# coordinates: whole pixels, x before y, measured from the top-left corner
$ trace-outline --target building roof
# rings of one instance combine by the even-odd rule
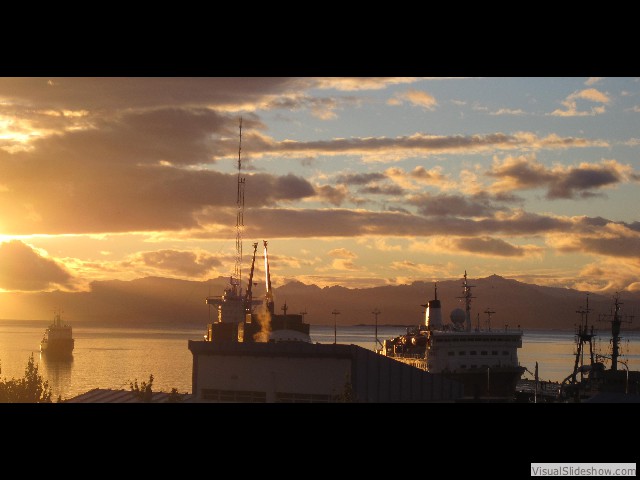
[[[144,403],[133,391],[123,390],[103,389],[97,388],[63,401],[66,403]],[[166,392],[152,392],[152,396],[151,403],[170,403],[171,394]],[[179,399],[179,403],[192,403],[192,395],[187,393],[181,393]]]
[[[636,394],[628,394],[616,392],[600,392],[589,398],[585,400],[584,403],[640,403],[640,395]]]
[[[271,357],[275,356],[296,357],[306,357],[353,358],[362,347],[351,344],[326,344],[302,342],[298,341],[290,342],[213,342],[189,340],[188,347],[193,354],[218,355],[261,356]]]

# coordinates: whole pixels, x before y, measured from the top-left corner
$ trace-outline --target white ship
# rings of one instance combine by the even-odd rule
[[[466,270],[463,281],[463,294],[461,298],[465,303],[465,310],[457,308],[450,312],[450,323],[443,322],[440,301],[437,297],[437,283],[435,289],[435,298],[426,304],[425,320],[424,324],[408,329],[406,334],[384,341],[381,353],[433,373],[441,373],[464,384],[465,397],[477,399],[495,399],[513,400],[516,384],[525,370],[518,362],[517,350],[522,347],[522,338],[523,332],[519,329],[493,329],[481,330],[478,326],[472,330],[471,315],[472,285],[468,284]]]

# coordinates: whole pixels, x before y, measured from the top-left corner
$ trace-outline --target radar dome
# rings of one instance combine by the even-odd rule
[[[466,316],[465,311],[460,308],[455,308],[457,309],[452,310],[450,314],[450,318],[452,322],[456,325],[464,324]]]

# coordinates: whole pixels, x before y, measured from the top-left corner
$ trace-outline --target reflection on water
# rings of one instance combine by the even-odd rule
[[[40,355],[39,342],[49,321],[22,321],[0,320],[0,361],[2,378],[23,378],[29,356],[33,353],[41,374],[51,387],[54,401],[60,396],[64,399],[84,393],[95,388],[128,389],[133,380],[146,381],[152,373],[154,377],[154,390],[168,392],[175,387],[181,392],[191,392],[193,357],[187,347],[188,340],[201,340],[205,328],[173,327],[123,328],[89,324],[74,326],[75,348],[71,359],[59,360]],[[540,377],[545,380],[561,381],[572,371],[575,351],[574,333],[569,331],[524,331],[523,346],[518,352],[519,362],[533,372],[538,361]],[[337,343],[358,345],[370,350],[374,350],[375,326],[343,326],[337,325]],[[640,370],[640,332],[623,331],[621,350],[630,370]],[[334,325],[312,325],[310,333],[313,342],[334,343]],[[378,325],[378,339],[383,340],[406,332],[406,327]],[[609,332],[602,330],[596,345],[596,351],[604,355],[610,353]],[[533,378],[527,372],[524,378]]]
[[[40,372],[44,379],[48,381],[52,391],[52,401],[56,401],[59,397],[68,398],[71,390],[72,384],[73,356],[58,358],[54,357],[52,358],[45,354],[40,353]]]

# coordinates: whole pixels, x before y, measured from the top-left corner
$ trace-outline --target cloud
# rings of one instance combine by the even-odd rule
[[[384,180],[388,177],[384,174],[379,172],[373,172],[369,173],[345,174],[338,175],[335,180],[337,183],[349,185],[367,185],[373,182]]]
[[[314,117],[324,120],[331,120],[337,118],[336,110],[340,109],[345,106],[355,106],[360,104],[360,100],[353,96],[347,97],[314,97],[302,94],[293,94],[289,95],[279,95],[261,105],[263,109],[268,110],[281,109],[292,110],[308,109]]]
[[[343,259],[336,259],[331,263],[331,268],[335,270],[354,271],[361,271],[365,270],[365,268],[357,265],[353,262],[349,260]],[[319,268],[318,271],[323,271],[323,269]]]
[[[631,225],[607,221],[602,218],[602,223],[590,224],[586,221],[581,222],[585,228],[578,233],[571,235],[554,234],[547,237],[547,244],[562,252],[579,252],[596,254],[610,257],[637,258],[640,251],[640,232]]]
[[[400,196],[404,194],[404,190],[400,187],[396,185],[371,185],[373,186],[364,187],[359,189],[358,192],[365,194],[374,195],[379,195]]]
[[[594,85],[598,83],[605,78],[603,77],[589,77],[584,83],[586,84],[584,85],[590,86]]]
[[[523,236],[558,231],[570,231],[579,227],[569,218],[544,215],[526,212],[521,210],[498,212],[493,215],[479,218],[466,218],[455,216],[455,212],[449,215],[422,216],[398,211],[386,211],[378,212],[356,209],[303,209],[262,208],[245,212],[245,219],[251,218],[246,234],[259,238],[318,238],[384,236],[404,237],[446,235],[463,236],[486,235],[510,235]],[[228,238],[229,230],[221,231],[217,228],[207,234],[204,230],[199,238]],[[216,217],[216,222],[232,224],[233,212],[228,212],[228,216],[224,218]],[[190,237],[197,237],[197,232],[191,231],[184,233]],[[463,213],[472,214],[467,211],[463,209]]]
[[[502,108],[494,112],[490,112],[489,114],[498,116],[503,115],[523,115],[527,114],[521,109],[516,109]]]
[[[379,90],[383,89],[393,85],[413,83],[419,80],[419,78],[413,77],[328,77],[324,78],[308,79],[309,83],[315,88],[326,89],[334,89],[344,91]]]
[[[42,109],[99,112],[127,109],[167,108],[179,106],[210,107],[222,108],[231,106],[235,108],[244,104],[249,105],[267,102],[275,96],[308,89],[313,82],[304,79],[269,77],[164,77],[149,77],[105,78],[91,77],[53,78],[35,77],[27,78],[5,77],[0,79],[0,94],[6,102],[19,105],[37,105]]]
[[[339,206],[346,201],[349,195],[348,190],[344,185],[339,185],[335,187],[330,185],[316,186],[316,194],[321,201],[331,204],[335,206]]]
[[[435,98],[430,94],[426,92],[413,89],[411,89],[404,92],[394,94],[394,95],[387,103],[391,105],[398,105],[407,102],[414,106],[421,107],[428,110],[434,110],[438,104]]]
[[[90,128],[74,129],[32,140],[28,149],[11,153],[0,150],[0,214],[5,234],[56,233],[89,233],[194,229],[199,227],[199,218],[214,208],[216,212],[229,207],[235,197],[235,176],[210,169],[212,164],[235,160],[237,153],[237,118],[204,108],[167,108],[124,111],[92,119]],[[388,139],[383,137],[347,139],[311,142],[275,141],[257,132],[264,127],[254,115],[244,117],[247,134],[243,142],[244,164],[248,171],[255,159],[265,156],[363,155],[368,158],[389,155],[399,158],[416,154],[468,152],[510,148],[563,148],[593,144],[590,140],[553,137],[539,138],[532,134],[437,137],[421,135]],[[338,187],[317,189],[305,179],[291,174],[278,176],[261,173],[246,174],[248,189],[246,206],[275,206],[281,203],[311,199],[316,196],[337,206],[347,199],[347,191]],[[406,175],[407,183],[429,184],[443,186],[446,179],[437,168],[418,167]],[[370,193],[401,195],[400,189],[379,185],[371,186]],[[404,189],[399,170],[382,173]],[[357,205],[365,199],[350,198]]]
[[[474,198],[461,195],[443,194],[435,195],[427,193],[410,196],[406,203],[417,206],[419,215],[440,217],[444,216],[467,217],[484,217],[492,215],[498,208],[492,205],[487,198],[476,197]]]
[[[212,273],[215,267],[220,267],[222,263],[219,258],[204,252],[168,250],[162,250],[137,253],[133,260],[125,262],[125,266],[129,267],[133,264],[140,264],[145,267],[150,267],[163,273],[189,277],[204,277]]]
[[[610,102],[610,98],[605,94],[601,92],[594,88],[587,89],[580,91],[574,95],[570,95],[571,98],[584,99],[592,102],[608,104]]]
[[[400,168],[394,167],[386,169],[384,173],[387,177],[403,188],[412,190],[419,189],[426,185],[435,186],[442,190],[452,188],[454,184],[447,175],[443,174],[441,166],[436,166],[429,170],[422,166],[416,166],[414,169],[408,172]]]
[[[217,150],[220,138],[237,135],[237,120],[205,110],[164,109],[151,112],[126,114],[109,121],[103,120],[99,129],[75,131],[40,139],[32,143],[33,149],[12,154],[0,150],[0,177],[5,188],[0,193],[0,214],[6,234],[52,233],[91,233],[193,228],[197,226],[196,214],[211,207],[230,207],[236,196],[235,174],[225,174],[205,168],[201,164],[211,163],[216,154],[225,155],[230,152]],[[308,181],[292,174],[278,176],[261,173],[245,175],[252,192],[246,196],[246,205],[269,205],[312,197],[316,191]]]
[[[481,236],[479,237],[435,237],[429,244],[431,247],[453,253],[460,254],[460,253],[492,257],[499,257],[522,258],[542,254],[543,248],[533,245],[526,245],[522,246],[509,243],[501,239],[487,236]]]
[[[586,264],[574,278],[568,279],[567,283],[575,288],[581,287],[581,289],[594,292],[608,293],[628,291],[631,292],[640,291],[640,283],[637,278],[640,278],[640,260],[632,258],[600,257],[597,263]],[[624,302],[624,293],[622,296]]]
[[[434,185],[441,189],[450,188],[453,184],[446,175],[441,174],[442,168],[438,166],[428,170],[421,166],[416,166],[414,169],[408,172],[400,168],[395,167],[389,168],[381,172],[375,172],[340,174],[335,178],[335,182],[347,186],[358,186],[358,192],[364,194],[388,195],[393,196],[401,196],[405,194],[405,190],[418,190],[422,188],[426,185]]]
[[[345,248],[336,248],[338,249],[333,249],[326,253],[330,256],[337,258],[348,259],[357,258],[357,255],[354,253]]]
[[[577,109],[577,100],[584,100],[595,103],[609,104],[610,100],[609,96],[594,88],[590,88],[574,92],[561,102],[565,109],[566,110],[557,109],[550,114],[556,116],[590,116],[604,113],[605,109],[604,105],[591,107],[589,111]]]
[[[430,264],[418,263],[406,260],[399,261],[393,261],[390,266],[390,269],[404,273],[412,273],[423,277],[442,278],[446,278],[454,276],[451,272],[456,270],[456,266],[451,263],[443,264]],[[405,275],[396,279],[398,284],[411,282],[415,279],[408,275]]]
[[[379,251],[402,251],[403,247],[399,244],[393,245],[388,244],[384,238],[376,238],[370,242],[374,245],[369,244],[368,239],[365,241],[363,241],[367,248],[372,248]]]
[[[63,267],[55,261],[46,257],[19,240],[8,241],[0,244],[0,288],[7,290],[26,291],[36,291],[58,289],[70,289],[74,277]]]
[[[636,179],[636,175],[631,166],[621,164],[614,160],[602,160],[600,164],[582,163],[577,166],[565,166],[559,165],[549,168],[538,162],[535,156],[521,156],[519,157],[508,157],[501,161],[495,157],[491,170],[486,175],[499,179],[490,186],[490,191],[501,192],[539,188],[547,188],[546,198],[552,200],[556,199],[587,198],[596,195],[595,190],[606,187],[610,187],[623,182]]]
[[[563,137],[553,134],[541,138],[531,132],[518,132],[513,134],[496,133],[483,135],[469,135],[439,136],[417,133],[412,135],[391,138],[385,137],[336,138],[329,140],[306,141],[306,142],[290,140],[276,141],[266,136],[256,133],[247,136],[247,148],[251,151],[253,156],[280,155],[295,157],[311,157],[321,155],[331,156],[336,155],[358,155],[366,162],[395,162],[408,157],[438,154],[473,154],[504,150],[533,150],[548,149],[552,150],[572,148],[599,147],[607,147],[608,143],[602,140],[594,140],[572,137]],[[237,148],[237,142],[233,140],[226,140],[224,149],[230,153]]]

